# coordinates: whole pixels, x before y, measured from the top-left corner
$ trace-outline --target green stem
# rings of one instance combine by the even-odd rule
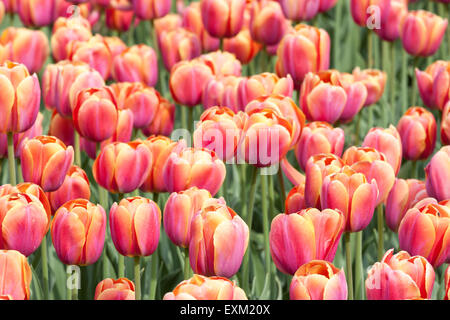
[[[364,280],[363,271],[362,248],[362,236],[363,231],[360,231],[356,233],[355,259],[355,298],[359,300],[363,300],[364,290]]]
[[[280,187],[280,208],[281,212],[284,212],[285,208],[286,195],[284,179],[282,170],[283,169],[279,168],[277,173],[279,185]]]
[[[14,186],[17,184],[16,173],[15,159],[14,146],[14,135],[11,131],[7,133],[8,151],[8,158],[9,170],[10,184]]]
[[[412,162],[411,169],[411,177],[415,179],[418,179],[417,168],[417,160],[413,160]]]
[[[364,109],[361,109],[358,113],[356,117],[355,130],[355,146],[359,146],[360,142],[360,127],[361,123],[362,113]]]
[[[128,38],[127,43],[128,41],[128,46],[132,46],[134,44],[134,40],[135,24],[136,18],[137,17],[133,16],[128,32]]]
[[[390,42],[391,60],[391,71],[390,69],[391,76],[389,80],[390,86],[390,97],[391,113],[395,115],[396,107],[395,99],[396,95],[395,89],[396,73],[396,55],[395,42]],[[396,119],[394,115],[391,120],[392,120]]]
[[[81,167],[81,161],[80,144],[80,136],[77,130],[74,130],[74,147],[75,165]]]
[[[379,260],[380,262],[384,255],[384,219],[383,204],[379,204],[378,208],[377,209],[377,215],[378,235],[378,262]]]
[[[105,212],[108,212],[108,201],[106,195],[105,197],[104,189],[98,184],[97,183],[99,201],[101,206],[104,208]],[[103,279],[104,279],[108,278],[109,274],[108,260],[106,252],[106,244],[102,256],[102,265]],[[97,158],[101,151],[101,146],[100,142],[96,144],[97,153],[96,151],[97,156]],[[107,229],[105,236],[105,245],[108,239],[108,226]]]
[[[154,250],[156,251],[151,255],[151,271],[150,290],[150,297],[149,295],[150,300],[155,300],[157,283],[158,267],[158,250]]]
[[[412,87],[413,85],[412,91],[411,102],[411,106],[416,106],[417,100],[417,90],[418,92],[417,86],[418,86],[415,75],[415,69],[417,68],[419,60],[419,58],[420,57],[416,56],[413,61],[412,80]]]
[[[369,28],[368,33],[368,40],[367,53],[368,69],[372,69],[374,65],[373,58],[373,44],[374,38],[373,33]]]
[[[45,235],[42,241],[41,246],[42,271],[43,283],[43,288],[44,300],[49,300],[49,280],[48,259],[48,250],[47,239],[47,235]]]
[[[71,279],[72,274],[68,273],[67,272],[67,278],[66,285],[67,289],[66,292],[66,299],[68,300],[72,300],[72,289],[70,287],[69,282]]]
[[[184,261],[184,278],[185,280],[189,279],[190,275],[190,267],[189,252],[189,248],[185,248],[184,255],[185,260]]]
[[[389,84],[393,81],[393,77],[391,73],[391,62],[389,42],[383,41],[382,44],[382,53],[383,69],[387,71],[388,77],[387,82],[388,80]],[[388,115],[388,111],[389,107],[388,104],[381,103],[380,106],[382,108],[383,120],[383,127],[387,127],[389,122]],[[388,90],[391,90],[390,86]],[[382,98],[386,97],[386,95]]]
[[[220,38],[220,51],[224,52],[225,51],[224,48],[224,38]]]
[[[246,164],[242,164],[239,166],[240,172],[240,185],[242,189],[240,191],[240,195],[242,196],[241,209],[241,214],[245,214],[243,213],[247,212],[247,194],[245,189],[246,183]]]
[[[265,268],[266,274],[270,274],[270,255],[269,232],[269,227],[268,206],[267,197],[268,193],[267,182],[267,175],[262,173],[260,177],[261,181],[261,190],[262,210],[263,228],[264,242],[265,264]]]
[[[192,137],[193,134],[194,128],[194,122],[193,117],[194,107],[188,107],[188,117],[187,122],[188,120],[188,125],[187,127]]]
[[[345,246],[346,256],[346,265],[348,289],[348,298],[349,300],[353,300],[353,285],[352,266],[351,247],[350,238],[350,234],[351,233],[347,232],[344,235]]]
[[[402,100],[401,98],[402,104],[402,114],[404,114],[408,108],[408,55],[406,51],[402,49],[402,65],[401,80],[401,84]]]
[[[336,5],[335,18],[334,36],[333,39],[333,65],[335,69],[339,69],[339,63],[340,59],[339,54],[341,53],[340,46],[341,39],[340,35],[342,19],[343,5],[343,1],[338,1]]]
[[[118,253],[118,277],[121,278],[125,277],[125,258],[122,254]],[[124,197],[124,195],[123,193],[119,193],[118,196],[118,200],[119,204],[120,202]]]
[[[141,278],[140,261],[141,257],[139,256],[135,256],[134,259],[134,270],[135,290],[135,296],[136,300],[141,300]]]

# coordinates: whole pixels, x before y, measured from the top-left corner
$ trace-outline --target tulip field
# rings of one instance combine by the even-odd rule
[[[450,51],[450,0],[0,0],[0,300],[450,300]]]

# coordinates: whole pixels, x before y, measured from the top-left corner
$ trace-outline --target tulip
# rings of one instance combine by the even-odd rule
[[[158,244],[160,233],[161,213],[159,208],[154,201],[141,197],[132,197],[123,199],[118,203],[113,204],[110,211],[110,222],[111,236],[116,249],[120,254],[129,257],[144,256],[148,256],[154,253]]]
[[[214,152],[207,149],[195,148],[177,148],[172,150],[168,156],[162,172],[163,177],[166,189],[170,192],[178,192],[189,188],[195,186],[199,188],[208,190],[214,196],[221,187],[226,175],[226,168],[224,163],[217,156]]]
[[[5,11],[5,12],[10,13],[14,13],[16,12],[17,4],[17,0],[1,0],[0,3],[1,1],[4,7]]]
[[[428,197],[428,194],[426,190],[425,183],[422,181],[414,179],[396,179],[386,201],[386,223],[389,228],[395,232],[397,232],[401,221],[408,210],[420,201]]]
[[[32,73],[39,72],[48,58],[49,52],[49,43],[45,33],[39,30],[31,30],[24,28],[19,28],[9,27],[2,32],[0,39],[0,43],[3,47],[4,45],[5,55],[3,59],[14,61],[25,65],[31,74]]]
[[[250,63],[260,50],[262,46],[258,43],[254,41],[251,37],[250,31],[248,29],[244,29],[235,36],[231,38],[224,39],[223,43],[223,47],[225,51],[229,52],[235,55],[238,60],[243,64],[247,64]]]
[[[31,255],[40,245],[48,230],[50,222],[50,214],[45,209],[43,205],[38,198],[30,194],[24,193],[14,193],[0,198],[0,227],[2,236],[0,238],[0,249],[16,250],[26,256]]]
[[[433,197],[439,201],[443,201],[450,198],[450,186],[449,182],[450,176],[450,146],[444,146],[432,157],[429,163],[425,168],[426,178],[425,182],[427,191],[430,196]]]
[[[133,23],[134,27],[138,26],[139,20],[135,18],[133,10],[121,10],[110,7],[108,7],[105,11],[106,26],[110,29],[116,30],[120,32],[128,32]]]
[[[397,129],[401,138],[404,158],[410,160],[426,159],[431,155],[434,149],[436,141],[436,122],[432,113],[421,107],[410,107],[397,123]]]
[[[193,135],[194,146],[198,148],[205,148],[214,151],[218,158],[224,161],[232,159],[235,155],[241,138],[242,128],[236,118],[235,113],[226,107],[213,107],[206,110],[201,116]]]
[[[450,61],[446,61],[438,60],[427,67],[425,71],[421,71],[416,68],[415,71],[416,79],[420,95],[425,105],[431,108],[436,108],[442,111],[450,98]]]
[[[296,186],[291,189],[286,198],[285,203],[285,210],[286,214],[290,214],[298,212],[304,209],[306,209],[305,200],[305,187],[304,183]]]
[[[441,143],[444,145],[450,145],[450,102],[448,102],[444,108],[442,115],[441,126]]]
[[[288,76],[280,79],[276,74],[266,72],[259,74],[250,76],[249,78],[245,78],[240,81],[239,82],[237,90],[237,97],[239,110],[245,110],[245,108],[251,101],[263,96],[274,95],[279,95],[288,97],[292,97],[294,86],[292,79],[289,74]]]
[[[187,106],[192,107],[200,103],[204,86],[213,76],[213,71],[212,66],[202,63],[196,60],[191,61],[182,61],[173,66],[171,70],[169,83],[172,96],[177,103]]]
[[[295,154],[298,162],[303,170],[305,170],[308,159],[312,156],[323,153],[329,153],[334,154],[339,157],[342,155],[345,140],[344,131],[340,128],[334,128],[329,124],[325,122],[311,122],[306,125],[302,132],[301,137],[295,149]]]
[[[131,1],[134,1],[132,0],[110,0],[110,4],[109,5],[114,8],[120,10],[128,10],[132,9],[132,5]]]
[[[367,97],[364,106],[368,106],[373,104],[379,101],[384,92],[385,85],[387,76],[385,72],[379,70],[373,69],[367,69],[361,71],[359,67],[358,67],[353,70],[352,74],[355,81],[363,83],[366,87],[367,91]]]
[[[374,264],[368,272],[368,277],[365,283],[367,296],[368,300],[399,300],[422,299],[431,299],[435,276],[433,268],[425,258],[417,255],[412,257],[407,251],[401,251],[394,255],[393,253],[394,249],[390,249],[386,253],[381,261]]]
[[[80,135],[81,136],[91,141],[100,142],[109,138],[114,134],[117,125],[118,117],[118,108],[116,99],[114,94],[110,87],[103,87],[101,88],[94,88],[84,89],[78,92],[74,101],[73,114],[74,126]]]
[[[85,199],[76,199],[66,203],[56,211],[51,227],[51,234],[54,247],[58,257],[64,264],[85,266],[95,263],[99,258],[102,253],[104,245],[106,228],[106,215],[104,210],[100,205],[96,205]]]
[[[133,191],[140,187],[144,182],[150,171],[152,166],[152,154],[148,147],[143,143],[139,141],[128,142],[130,143],[115,142],[107,145],[102,149],[94,163],[93,168],[93,174],[97,183],[111,192],[118,193],[128,193]]]
[[[380,128],[371,128],[367,134],[363,142],[362,147],[370,147],[376,149],[378,152],[383,153],[386,158],[386,160],[392,167],[394,170],[396,176],[399,171],[401,166],[402,154],[402,145],[400,136],[396,128],[391,124],[388,129]]]
[[[280,214],[275,217],[272,222],[269,236],[270,242],[270,251],[274,262],[278,269],[283,272],[292,275],[303,265],[313,260],[325,260],[331,262],[334,258],[341,235],[344,230],[345,222],[345,218],[342,212],[329,209],[321,211],[314,208],[309,208],[290,214]]]
[[[408,12],[408,0],[391,0],[389,6],[380,7],[380,10],[387,10],[387,15],[383,11],[380,15],[384,17],[384,21],[380,21],[380,24],[379,28],[375,28],[374,30],[380,38],[386,41],[394,41],[400,37],[400,24],[403,18]]]
[[[180,283],[172,292],[169,292],[164,295],[163,300],[247,300],[246,294],[241,288],[237,287],[235,283],[225,278],[213,276],[214,277],[206,277],[196,274],[193,277]]]
[[[0,91],[2,95],[0,106],[0,133],[16,133],[23,132],[31,128],[36,120],[39,111],[41,90],[36,74],[30,75],[27,69],[24,65],[6,61],[0,68]]]
[[[424,257],[436,268],[443,264],[450,262],[450,204],[449,200],[438,203],[433,199],[424,199],[418,203],[406,213],[400,224],[398,232],[400,248],[414,255],[419,255]]]
[[[450,300],[450,266],[446,269],[445,273],[445,277],[444,282],[445,280],[445,295],[444,300]]]
[[[19,252],[14,250],[0,250],[0,296],[5,297],[9,297],[10,300],[30,300],[30,288],[32,277],[32,272],[26,257]]]
[[[108,278],[101,281],[96,287],[95,293],[94,300],[135,300],[135,286],[133,282],[126,278],[120,278],[116,280],[111,278]]]
[[[178,14],[169,14],[161,18],[155,19],[153,22],[158,44],[159,48],[160,46],[160,42],[165,33],[176,29],[183,26],[182,23],[183,25],[182,17]],[[186,29],[190,30],[189,28]]]
[[[40,186],[44,191],[49,192],[57,190],[62,184],[69,169],[73,162],[73,149],[71,146],[67,147],[62,141],[55,137],[51,136],[39,136],[27,141],[24,145],[21,156],[22,174],[25,181],[32,182]]]
[[[48,25],[52,23],[54,19],[54,15],[55,5],[56,1],[52,0],[33,1],[31,0],[16,0],[16,10],[23,24],[27,27],[40,27]]]
[[[245,104],[241,109],[241,105],[238,104],[238,96],[237,92],[239,84],[243,79],[239,77],[233,76],[228,76],[224,77],[213,77],[205,84],[204,89],[202,95],[202,100],[203,108],[207,109],[219,106],[223,107],[227,107],[235,113],[238,113],[239,110],[243,111],[245,107]]]
[[[190,265],[195,273],[207,276],[217,275],[229,278],[235,274],[239,269],[244,255],[248,245],[249,235],[249,228],[241,218],[230,208],[220,200],[212,199],[207,201],[192,219],[191,226],[191,233],[189,245],[189,251]]]
[[[410,55],[426,57],[433,55],[438,50],[444,36],[448,24],[448,20],[434,14],[434,13],[422,10],[416,11],[409,11],[402,19],[400,23],[400,37],[404,48]]]
[[[386,158],[383,153],[378,152],[376,149],[367,147],[356,147],[352,146],[346,150],[342,158],[345,164],[349,166],[357,172],[364,174],[369,182],[375,179],[378,191],[377,205],[383,203],[386,199],[395,181],[395,174],[393,169],[390,164],[386,160]]]
[[[202,50],[200,40],[196,34],[189,31],[183,28],[178,28],[171,31],[166,32],[160,40],[160,45],[161,53],[163,60],[166,69],[170,71],[173,66],[177,63],[181,61],[190,60],[196,57],[200,56]]]
[[[305,169],[305,202],[307,207],[312,207],[321,208],[321,191],[323,182],[326,176],[334,173],[338,173],[344,166],[344,162],[337,156],[333,154],[330,153],[326,154],[320,154],[311,156],[307,162]]]
[[[319,12],[320,7],[322,1],[310,0],[278,0],[283,10],[284,14],[288,19],[296,21],[301,21],[299,20],[307,21],[313,19]]]
[[[112,66],[112,75],[114,79],[119,82],[141,82],[153,88],[156,84],[158,79],[158,68],[156,52],[150,47],[143,44],[139,44],[131,47],[124,51],[119,55],[115,57]]]
[[[213,71],[213,74],[217,77],[224,76],[222,77],[231,76],[241,77],[241,70],[242,66],[240,62],[235,55],[229,52],[223,51],[216,51],[206,54],[202,55],[196,59],[199,61],[211,67]]]
[[[90,184],[87,176],[84,170],[77,166],[72,165],[68,172],[63,183],[60,188],[55,191],[49,193],[48,197],[54,212],[58,209],[65,203],[71,200],[80,199],[84,199],[89,200],[91,195],[90,188]]]
[[[287,26],[285,22],[285,18],[280,4],[274,1],[268,1],[264,0],[259,2],[252,2],[250,24],[250,28],[252,39],[267,46],[278,44],[287,31]]]
[[[137,17],[143,20],[151,20],[162,17],[169,13],[171,8],[171,0],[131,0],[133,9]]]
[[[170,136],[174,128],[175,120],[175,114],[176,110],[175,105],[168,100],[162,97],[160,97],[159,105],[158,110],[149,126],[141,129],[145,136],[158,135]]]
[[[299,88],[301,83],[308,72],[317,72],[321,70],[325,70],[329,68],[330,45],[330,38],[328,34],[325,30],[303,24],[299,24],[285,35],[278,46],[277,53],[278,58],[276,64],[276,68],[277,74],[284,77],[290,74],[294,81],[296,88]]]
[[[211,194],[206,189],[199,189],[195,186],[184,191],[171,193],[166,203],[164,210],[164,229],[170,240],[176,245],[184,248],[188,247],[191,236],[191,222],[195,214],[200,210],[201,210],[206,200],[211,198]]]
[[[114,61],[115,57],[119,55],[127,49],[127,45],[118,37],[113,37],[105,37],[103,38],[105,42],[109,48],[110,49],[113,61]]]
[[[344,270],[336,268],[331,262],[320,260],[314,260],[301,266],[295,273],[291,282],[289,294],[291,300],[347,300],[347,285]]]
[[[389,22],[388,20],[391,8],[391,0],[366,0],[362,1],[358,0],[350,0],[350,9],[352,17],[355,23],[362,27],[368,27],[371,18],[375,11],[373,8],[376,6],[378,10],[376,11],[379,15],[377,17],[379,23],[379,27],[387,25]]]
[[[244,18],[245,0],[200,0],[203,25],[210,35],[216,38],[229,38],[238,34],[242,27],[244,22]]]
[[[320,0],[320,3],[319,12],[325,12],[333,8],[336,4],[338,0]]]

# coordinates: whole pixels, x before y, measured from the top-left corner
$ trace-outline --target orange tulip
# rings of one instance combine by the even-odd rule
[[[112,7],[107,7],[105,11],[106,26],[110,29],[116,30],[120,32],[124,32],[128,31],[133,23],[135,28],[139,23],[139,19],[134,17],[134,12],[131,10],[122,10],[116,9]]]
[[[19,252],[14,250],[0,250],[0,296],[13,300],[30,300],[30,286],[32,278],[32,272],[25,256]]]
[[[244,22],[244,18],[245,0],[200,0],[203,25],[210,35],[216,38],[229,38],[238,34],[242,27]]]
[[[108,278],[101,281],[96,287],[95,293],[94,300],[135,300],[135,287],[134,283],[126,278],[120,278],[116,280],[111,278]]]
[[[170,136],[174,128],[175,120],[175,116],[176,110],[175,105],[168,100],[162,97],[160,97],[159,105],[158,110],[149,126],[141,129],[145,136],[158,135]]]
[[[291,189],[286,198],[285,205],[285,212],[286,214],[290,214],[295,213],[304,209],[306,209],[305,198],[305,185],[304,183],[296,186]]]
[[[415,71],[416,80],[420,95],[424,103],[428,107],[443,110],[445,105],[450,99],[450,61],[438,60],[427,67],[425,71],[421,71],[416,68]]]
[[[242,77],[230,76],[224,77],[213,77],[205,84],[204,89],[202,95],[202,100],[203,108],[206,109],[219,106],[222,107],[226,107],[230,109],[235,113],[241,110],[243,111],[238,104],[237,92],[239,84],[242,80]]]
[[[160,47],[161,40],[165,33],[183,26],[182,25],[182,17],[178,14],[171,13],[161,18],[156,19],[153,21],[156,35],[157,36],[158,46]]]
[[[223,43],[224,43],[223,47],[225,51],[229,52],[235,55],[238,60],[243,64],[249,64],[262,48],[262,45],[253,40],[251,37],[250,31],[247,29],[243,29],[235,36],[231,38],[224,39]]]
[[[151,20],[162,17],[169,13],[171,8],[172,4],[170,0],[131,0],[134,12],[140,19],[147,20]]]
[[[217,77],[235,76],[237,77],[241,76],[241,70],[242,66],[240,62],[235,55],[229,52],[223,51],[217,51],[204,54],[197,58],[198,61],[211,67],[214,75]]]
[[[387,77],[386,73],[380,70],[372,69],[368,69],[362,70],[358,67],[353,70],[352,75],[355,81],[360,82],[364,84],[367,90],[367,97],[364,106],[368,106],[378,102],[382,95],[383,95]]]
[[[254,40],[267,46],[278,44],[287,31],[287,26],[285,22],[286,19],[279,3],[272,1],[262,0],[264,1],[255,1],[251,3],[251,12],[250,27],[251,35]]]
[[[182,61],[190,60],[199,56],[202,52],[201,43],[199,37],[194,33],[189,31],[184,28],[178,28],[173,30],[166,32],[160,40],[160,45],[161,53],[165,68],[170,71],[175,64]]]

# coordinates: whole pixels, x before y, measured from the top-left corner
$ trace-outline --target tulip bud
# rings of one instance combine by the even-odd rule
[[[158,110],[154,116],[153,120],[148,127],[142,128],[142,131],[145,136],[158,135],[170,136],[174,128],[175,120],[175,115],[176,109],[175,105],[168,100],[162,97],[160,97],[159,105]]]
[[[92,169],[95,180],[100,185],[111,192],[118,193],[128,193],[137,189],[143,184],[151,169],[152,165],[152,154],[148,147],[143,143],[139,141],[134,141],[128,143],[116,142],[108,144],[103,148],[95,161]]]
[[[16,9],[21,21],[25,26],[30,27],[40,27],[48,25],[52,23],[54,19],[55,1],[53,0],[31,1],[33,0],[16,0]]]
[[[5,297],[11,300],[30,300],[30,288],[32,277],[32,272],[26,257],[19,252],[14,250],[0,250],[0,296]]]
[[[176,29],[180,27],[182,27],[182,17],[178,14],[169,14],[161,18],[156,19],[153,21],[156,35],[157,37],[158,46],[160,47],[161,40],[165,33]],[[189,28],[186,29],[190,30]]]
[[[135,287],[134,283],[126,278],[120,278],[116,280],[111,278],[108,278],[101,281],[96,287],[95,293],[94,300],[135,300]]]
[[[329,153],[334,154],[339,157],[342,155],[345,137],[344,132],[341,128],[334,128],[326,122],[312,122],[307,124],[303,130],[299,141],[295,149],[295,154],[298,162],[303,170],[305,170],[307,162],[311,156],[323,153]]]
[[[195,274],[191,279],[185,280],[178,285],[172,292],[169,292],[164,295],[163,300],[247,300],[246,294],[244,292],[241,288],[237,287],[235,283],[225,278],[213,276],[214,277],[205,277],[201,275]]]
[[[400,37],[404,48],[410,55],[426,57],[433,55],[438,50],[444,36],[449,21],[440,17],[431,12],[422,10],[416,11],[409,11],[402,19],[400,23]]]
[[[291,300],[347,300],[347,285],[344,270],[336,268],[331,262],[320,260],[314,260],[301,266],[295,273],[291,282],[289,295]]]
[[[355,81],[363,83],[367,90],[367,97],[365,101],[364,106],[368,106],[373,104],[379,101],[384,92],[385,85],[387,77],[386,73],[382,71],[374,69],[367,69],[361,71],[359,67],[358,67],[353,70],[352,74]]]
[[[171,31],[166,32],[160,40],[161,55],[163,59],[164,65],[169,72],[173,66],[178,62],[183,61],[190,60],[199,56],[200,56],[202,50],[200,40],[196,34],[189,31],[183,28],[178,28]]]
[[[450,145],[450,102],[448,102],[444,108],[442,115],[441,126],[441,143],[444,145]]]
[[[151,20],[162,17],[169,13],[172,5],[171,0],[131,0],[133,9],[137,17],[143,20]]]
[[[450,146],[444,146],[432,157],[429,163],[425,168],[426,178],[426,188],[429,195],[433,197],[439,201],[443,201],[450,198],[450,186],[449,182],[450,176]]]
[[[233,76],[240,77],[242,65],[241,64],[234,54],[224,51],[217,51],[204,54],[197,58],[198,61],[211,67],[213,73],[216,77],[220,77]]]
[[[267,46],[278,44],[287,31],[287,26],[285,23],[285,18],[280,4],[274,1],[263,0],[258,2],[252,2],[251,12],[250,27],[251,35],[254,40]]]
[[[67,147],[62,141],[55,137],[51,136],[39,136],[27,141],[23,147],[21,156],[22,174],[25,181],[32,182],[42,187],[43,190],[47,192],[55,191],[61,186],[68,171],[73,162],[73,149],[71,146]]]
[[[288,19],[296,21],[307,21],[312,19],[318,14],[321,4],[322,0],[278,0],[283,10],[284,14]]]
[[[421,107],[410,107],[397,123],[397,129],[401,138],[404,158],[410,160],[426,159],[431,155],[435,147],[436,139],[436,122],[432,113]]]
[[[110,211],[110,222],[111,236],[114,244],[118,252],[122,255],[130,257],[141,256],[148,256],[154,253],[158,244],[160,233],[161,213],[159,208],[154,201],[141,197],[131,197],[122,200],[118,203],[113,204]]]
[[[238,34],[242,27],[244,22],[244,18],[245,0],[200,0],[203,25],[210,35],[216,38],[229,38]]]
[[[416,68],[415,72],[417,84],[421,98],[426,106],[432,108],[436,108],[442,111],[450,98],[450,61],[438,60],[427,67],[425,71],[421,71]]]
[[[38,198],[30,194],[22,193],[14,193],[0,198],[0,227],[2,236],[0,238],[0,249],[16,250],[27,256],[31,255],[40,245],[48,230],[50,222],[50,214],[45,209],[43,205]]]
[[[258,53],[262,46],[258,43],[254,41],[251,37],[250,31],[247,29],[243,29],[235,36],[231,38],[224,39],[223,44],[224,51],[234,54],[239,61],[243,64],[249,64]]]
[[[296,186],[291,189],[286,198],[285,203],[285,212],[286,214],[290,214],[295,213],[304,209],[306,209],[305,200],[305,187],[304,183]]]
[[[273,261],[279,270],[288,274],[293,274],[303,265],[313,260],[326,260],[331,262],[334,258],[341,235],[344,230],[345,222],[345,218],[342,212],[329,209],[321,211],[314,208],[309,208],[290,214],[280,214],[275,217],[272,222],[269,236],[270,242],[270,249]]]
[[[0,109],[0,133],[4,133],[11,132],[16,133],[25,131],[32,127],[38,115],[40,104],[40,96],[41,92],[39,82],[36,74],[30,75],[27,69],[24,65],[6,61],[0,68],[0,86],[1,90]]]
[[[422,299],[431,299],[435,276],[433,268],[425,258],[416,255],[411,257],[409,253],[405,251],[401,251],[394,255],[393,253],[394,249],[390,249],[386,253],[381,261],[374,264],[368,272],[368,277],[365,283],[367,296],[368,300],[399,300]]]
[[[110,29],[116,30],[120,32],[128,32],[132,24],[136,27],[139,23],[139,19],[135,18],[133,10],[121,10],[110,7],[105,9],[105,18],[106,26]]]
[[[106,228],[106,215],[104,210],[100,205],[96,205],[85,199],[76,199],[66,203],[57,210],[52,221],[51,232],[53,244],[58,257],[64,264],[85,266],[95,263],[99,258],[102,253],[104,245]]]
[[[216,276],[232,277],[239,270],[244,255],[248,245],[249,235],[249,231],[248,227],[245,223],[234,211],[221,201],[216,199],[206,200],[201,210],[196,213],[191,222],[191,235],[189,245],[189,254],[191,266],[195,273],[207,276],[218,275]]]
[[[121,39],[121,38],[113,36],[114,37],[105,37],[103,38],[105,42],[111,51],[112,59],[114,62],[115,57],[119,55],[127,49],[127,45]]]
[[[390,0],[390,6],[380,6],[380,10],[386,11],[381,13],[381,17],[382,16],[384,20],[380,21],[380,25],[379,28],[375,28],[374,30],[381,39],[388,41],[394,41],[400,37],[400,24],[403,18],[408,12],[408,0]]]
[[[191,222],[194,216],[202,207],[206,200],[211,198],[211,194],[206,189],[199,189],[195,186],[184,191],[171,193],[166,203],[164,210],[164,229],[170,240],[176,245],[184,248],[188,247],[191,236]]]
[[[443,264],[450,262],[450,201],[443,201],[439,203],[433,199],[424,199],[418,203],[406,213],[400,224],[398,232],[400,248],[414,255],[419,255],[424,257],[436,268]]]

